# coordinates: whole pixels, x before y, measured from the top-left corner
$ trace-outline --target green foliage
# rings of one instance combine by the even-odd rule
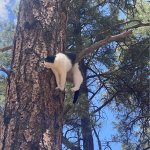
[[[1,23],[0,26],[0,31],[1,29],[0,36],[0,45],[1,49],[3,47],[12,45],[13,38],[14,34],[15,25],[9,22],[10,23]],[[6,80],[7,74],[6,74],[0,70],[0,105],[3,109],[4,105],[5,96],[6,88],[6,83],[7,85]],[[10,69],[11,57],[12,54],[11,50],[10,51],[2,52],[0,52],[0,65],[2,65],[9,70]]]
[[[7,74],[3,72],[0,70],[0,107],[4,108],[4,104],[6,91],[6,87],[7,81],[6,83],[7,78],[6,80],[7,76]],[[9,70],[10,66],[11,58],[11,52],[7,51],[8,52],[0,52],[0,65],[2,65]]]
[[[11,56],[12,52],[10,51],[6,51],[8,52],[0,52],[0,64],[6,66],[7,67],[8,66],[9,68],[11,60]]]
[[[3,23],[5,24],[0,24],[0,28],[2,31],[0,33],[0,47],[4,47],[7,46],[12,45],[13,38],[14,34],[15,25],[11,23]]]
[[[135,18],[139,19],[145,22],[148,22],[149,21],[149,17],[148,16],[150,13],[150,6],[148,1],[143,0],[141,1],[142,0],[137,0],[137,6],[136,4],[137,12],[135,15]]]
[[[147,23],[150,22],[150,5],[148,1],[142,0],[137,0],[137,6],[136,4],[137,13],[134,14],[134,18],[130,16],[128,17],[131,19],[139,20],[143,23]],[[145,26],[138,28],[134,31],[134,33],[135,35],[142,36],[142,37],[145,36],[149,37],[150,35],[150,26],[144,27]]]
[[[133,136],[137,142],[138,138],[135,131],[136,127],[142,126],[137,120],[133,129],[130,125],[130,121],[138,118],[136,117],[143,115],[147,115],[149,106],[148,97],[148,61],[148,40],[144,34],[144,32],[137,34],[138,29],[135,29],[133,38],[121,39],[120,41],[114,42],[103,47],[95,51],[95,52],[84,59],[85,63],[87,66],[87,72],[85,76],[85,81],[88,85],[88,93],[94,93],[99,88],[101,89],[96,94],[96,98],[91,100],[90,103],[86,103],[87,97],[84,96],[79,99],[79,103],[74,106],[70,103],[73,96],[68,94],[65,101],[67,106],[72,108],[66,115],[67,120],[73,120],[72,125],[70,122],[69,126],[78,127],[73,125],[80,125],[80,116],[88,115],[86,110],[89,106],[91,108],[87,111],[91,112],[94,107],[99,107],[99,105],[111,100],[114,102],[113,105],[109,105],[111,109],[115,110],[117,114],[117,118],[120,122],[115,124],[118,129],[119,134],[116,136],[119,141],[123,143],[123,149],[132,149],[136,146],[132,143],[135,141],[128,142]],[[112,1],[111,3],[104,1],[93,1],[90,4],[89,1],[84,1],[84,5],[81,4],[80,1],[75,1],[72,6],[71,12],[69,17],[68,32],[67,40],[68,44],[68,50],[77,52],[90,45],[96,42],[105,38],[110,35],[116,34],[128,26],[122,25],[116,25],[124,22],[124,20],[120,18],[120,11],[127,12],[127,16],[130,20],[137,19],[142,19],[142,21],[148,21],[146,15],[144,19],[140,18],[135,12],[134,5],[135,7],[135,1]],[[97,121],[95,122],[91,120],[94,119],[90,116],[92,125],[95,126],[97,124],[101,123]],[[134,133],[131,134],[126,134],[129,133],[128,126],[130,127],[130,131]],[[138,22],[134,22],[134,23],[130,25],[134,25]],[[146,30],[146,35],[150,34]],[[147,120],[144,117],[142,120],[143,121]],[[140,10],[137,4],[137,10]],[[104,101],[99,101],[100,98]],[[95,103],[97,105],[90,105]],[[114,109],[114,104],[116,104]],[[144,10],[147,11],[147,8]]]
[[[142,130],[146,130],[149,126],[149,117],[150,119],[149,112],[150,103],[149,100],[149,73],[148,75],[149,69],[149,38],[139,38],[135,37],[126,42],[126,46],[122,48],[121,46],[121,53],[120,53],[118,62],[116,66],[117,70],[111,73],[111,78],[109,81],[110,86],[114,89],[113,90],[117,91],[120,93],[115,97],[116,107],[115,109],[117,113],[118,112],[117,118],[120,122],[117,124],[115,124],[118,129],[120,135],[118,136],[119,140],[123,142],[124,144],[123,149],[127,150],[130,149],[136,149],[137,144],[140,148],[144,147],[143,143],[144,143],[149,146],[148,142],[150,139],[150,137],[145,134]]]

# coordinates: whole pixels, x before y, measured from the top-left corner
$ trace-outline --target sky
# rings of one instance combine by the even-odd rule
[[[14,21],[16,22],[15,14],[14,13],[12,8],[20,1],[18,0],[0,0],[0,21],[5,22],[10,22]],[[116,132],[112,125],[111,126],[111,122],[115,119],[113,112],[112,112],[107,108],[103,110],[105,111],[104,112],[106,116],[103,122],[102,131],[101,129],[100,136],[101,136],[100,140],[104,139],[105,140],[111,140],[111,134],[115,133]],[[119,150],[121,149],[121,145],[119,144],[113,144],[112,147],[113,150]],[[97,146],[95,146],[95,150],[97,150]],[[98,141],[95,139],[94,137],[94,141]]]
[[[10,0],[1,0],[0,4],[1,2],[0,7],[0,19],[3,20],[1,19],[5,20],[8,20],[8,14],[7,7],[9,3]]]
[[[14,13],[12,8],[20,1],[18,0],[0,0],[0,21],[8,22],[9,21],[14,21]]]

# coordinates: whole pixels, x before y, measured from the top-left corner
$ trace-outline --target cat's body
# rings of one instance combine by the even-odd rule
[[[55,76],[57,85],[56,89],[60,89],[62,91],[64,90],[66,81],[71,81],[73,83],[74,87],[70,89],[77,95],[74,97],[78,97],[77,94],[78,93],[79,95],[79,90],[81,85],[83,81],[83,78],[80,70],[79,67],[78,63],[75,62],[76,58],[76,55],[71,53],[59,53],[54,56],[47,56],[47,58],[45,58],[44,65],[44,67],[52,69],[53,72]]]

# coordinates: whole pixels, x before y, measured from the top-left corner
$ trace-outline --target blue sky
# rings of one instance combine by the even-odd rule
[[[8,13],[7,9],[6,9],[8,4],[10,0],[1,0],[0,9],[0,19],[3,20],[8,20]]]
[[[13,9],[12,9],[15,5],[16,4],[21,0],[0,0],[0,21],[8,22],[9,21],[15,21],[14,18],[15,20],[14,16],[15,18],[13,11]]]
[[[16,22],[16,19],[12,8],[20,1],[18,0],[1,0],[0,5],[0,21],[3,22],[14,22],[12,21]],[[115,118],[113,112],[111,111],[107,108],[103,110],[105,114],[105,119],[103,121],[102,130],[100,132],[100,140],[109,140],[110,142],[111,138],[111,134],[114,134],[116,132],[111,123],[115,120]],[[121,148],[120,144],[112,144],[112,149],[115,150],[120,150]],[[97,142],[96,138],[95,137],[94,140],[96,144]],[[97,150],[97,146],[95,144],[95,150]],[[102,145],[103,143],[105,141],[102,141]]]

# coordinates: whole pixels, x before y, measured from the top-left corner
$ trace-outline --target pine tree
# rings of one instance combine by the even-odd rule
[[[3,127],[1,133],[2,137],[1,142],[1,150],[7,149],[8,150],[12,149],[17,150],[21,149],[28,150],[38,149],[61,150],[61,140],[63,121],[61,116],[63,111],[63,106],[64,92],[56,92],[55,89],[56,85],[54,77],[51,71],[46,69],[42,70],[39,63],[43,51],[48,51],[49,54],[53,54],[57,52],[64,51],[65,46],[66,24],[67,19],[66,10],[67,5],[64,0],[54,1],[46,2],[48,1],[39,1],[21,0],[19,9],[18,22],[14,39],[12,62],[11,66],[11,70],[9,74],[8,81],[6,101],[6,105],[4,113]]]

